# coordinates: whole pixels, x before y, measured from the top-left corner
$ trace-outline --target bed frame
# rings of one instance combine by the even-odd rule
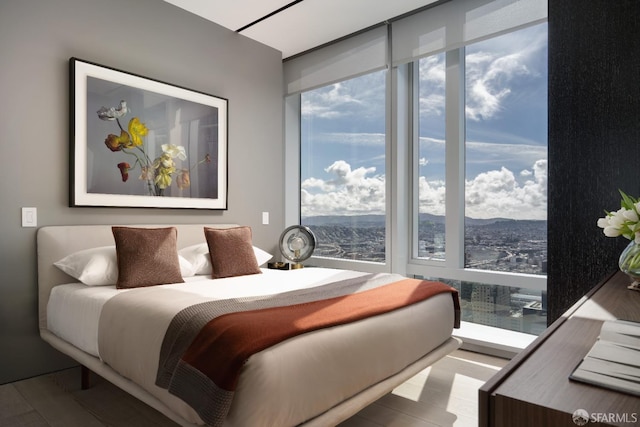
[[[128,393],[157,410],[178,424],[185,426],[195,426],[174,412],[163,403],[136,384],[120,375],[99,359],[81,350],[56,336],[47,329],[46,309],[51,289],[57,285],[77,281],[53,266],[54,262],[73,252],[89,248],[114,244],[111,225],[78,225],[76,226],[51,226],[41,227],[37,233],[38,284],[39,292],[39,328],[42,339],[83,366],[104,378]],[[459,347],[462,343],[459,339],[452,337],[423,357],[396,374],[362,391],[303,424],[308,427],[318,427],[335,425],[345,420],[391,391],[399,385]],[[147,224],[143,225],[130,225],[136,227],[158,227],[175,226],[178,230],[178,249],[194,244],[203,242],[203,227],[227,228],[237,226],[236,224],[182,224],[178,225]]]

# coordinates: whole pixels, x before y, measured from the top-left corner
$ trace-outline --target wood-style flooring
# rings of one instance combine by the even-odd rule
[[[153,409],[102,379],[95,377],[91,389],[80,390],[80,368],[66,370],[0,386],[0,427],[153,427],[157,426],[176,427],[175,423]],[[457,350],[407,381],[385,396],[342,423],[339,427],[425,427],[430,426],[477,427],[478,400],[478,388],[509,361],[507,360],[461,350]]]

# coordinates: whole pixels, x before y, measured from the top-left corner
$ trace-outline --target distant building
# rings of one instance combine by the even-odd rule
[[[524,306],[522,310],[523,318],[522,332],[538,335],[547,327],[546,322],[547,318],[546,313],[546,309],[542,301],[533,301]],[[546,301],[546,294],[545,299]]]
[[[474,322],[491,326],[502,327],[501,325],[505,320],[503,319],[511,317],[511,295],[510,288],[502,286],[490,285],[474,284],[471,294],[471,304],[473,311],[473,316]]]

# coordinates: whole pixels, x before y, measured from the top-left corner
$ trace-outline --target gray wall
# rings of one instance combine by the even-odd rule
[[[640,196],[640,82],[640,3],[636,0],[549,0],[549,198],[548,221],[548,281],[549,321],[555,320],[576,301],[600,281],[616,270],[618,257],[628,241],[623,238],[606,238],[596,224],[598,218],[604,216],[604,210],[614,210],[620,207],[618,188],[633,196]]]
[[[38,337],[36,285],[36,229],[21,227],[21,207],[34,206],[38,208],[38,225],[233,222],[252,226],[256,245],[275,254],[277,239],[284,226],[283,199],[282,63],[281,53],[159,0],[3,0],[0,4],[0,157],[1,161],[0,206],[0,384],[71,366],[72,362],[49,347]],[[68,208],[69,130],[68,61],[72,56],[226,98],[229,102],[229,195],[227,211],[127,208]],[[271,225],[261,225],[261,211],[270,211]]]

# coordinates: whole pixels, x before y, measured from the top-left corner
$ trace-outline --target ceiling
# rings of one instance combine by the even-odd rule
[[[282,52],[283,59],[308,50],[436,2],[436,0],[249,0],[165,0],[165,1],[276,49]]]

